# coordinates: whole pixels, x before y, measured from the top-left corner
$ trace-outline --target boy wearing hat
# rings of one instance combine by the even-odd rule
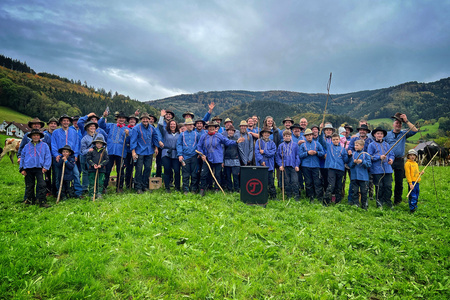
[[[99,115],[98,117],[93,111],[85,116],[79,118],[77,124],[80,130],[82,136],[83,138],[86,134],[85,125],[87,122],[99,123],[98,122],[100,119]],[[105,137],[107,136],[106,132],[101,128],[99,126],[96,130],[97,133],[101,134]]]
[[[277,148],[274,142],[270,139],[271,131],[269,127],[264,127],[260,132],[260,138],[256,141],[255,146],[255,160],[257,166],[266,166],[269,168],[268,173],[268,191],[270,199],[276,199],[276,191],[274,183],[274,162]]]
[[[248,126],[247,122],[244,120],[242,120],[239,125],[239,130],[240,131],[235,134],[238,138],[242,137],[244,138],[244,142],[240,143],[238,146],[240,162],[242,166],[252,165],[254,149],[253,135],[252,137],[247,130]]]
[[[96,198],[99,199],[102,197],[102,188],[104,184],[104,180],[106,171],[106,167],[108,163],[109,159],[108,154],[106,148],[106,142],[104,141],[104,137],[98,134],[91,144],[92,146],[87,153],[86,161],[89,167],[88,169],[89,177],[89,197],[92,198],[94,197],[94,187],[96,191]],[[97,172],[97,182],[95,182]]]
[[[74,152],[68,144],[63,147],[57,150],[61,155],[59,160],[56,164],[56,168],[57,168],[61,178],[62,177],[63,185],[62,183],[61,196],[62,200],[66,200],[68,198],[72,198],[76,197],[74,190],[74,186],[73,182],[75,178],[74,172],[73,171],[76,167]],[[65,165],[64,170],[64,175],[62,172],[63,165]]]
[[[355,150],[352,155],[348,164],[350,168],[350,174],[351,186],[352,188],[349,192],[350,199],[351,201],[350,205],[360,206],[358,193],[362,194],[361,195],[361,208],[366,210],[368,209],[367,192],[369,180],[369,168],[371,167],[372,163],[370,155],[366,152],[363,151],[365,143],[363,140],[357,140],[354,144]]]
[[[304,133],[304,137],[306,141],[299,147],[299,156],[301,160],[301,164],[303,175],[305,182],[306,195],[310,200],[311,204],[315,198],[322,202],[323,192],[319,172],[320,174],[320,168],[319,157],[323,157],[324,153],[322,145],[318,142],[313,139],[313,133],[311,129],[306,129]]]
[[[393,126],[393,130],[389,131],[386,136],[385,140],[389,145],[391,147],[405,134],[407,130],[402,130],[403,122],[411,129],[402,140],[390,151],[394,153],[394,162],[392,165],[395,180],[394,195],[394,205],[400,204],[402,200],[403,188],[403,179],[405,175],[404,163],[404,159],[405,147],[406,139],[416,134],[418,130],[412,123],[408,121],[407,116],[404,114],[397,113],[390,118],[394,118]]]
[[[198,185],[198,164],[197,153],[194,151],[197,150],[197,145],[201,135],[197,130],[194,130],[194,122],[188,118],[185,122],[186,131],[182,132],[179,136],[177,142],[177,152],[178,158],[182,166],[182,176],[183,190],[186,195],[190,191],[194,193],[197,191]]]
[[[50,194],[56,197],[57,196],[56,179],[56,175],[55,166],[52,162],[51,168],[45,173],[45,178],[47,190],[47,194],[49,195]],[[48,127],[48,129],[44,131],[44,135],[48,136],[47,137],[46,139],[44,136],[44,141],[46,142],[49,147],[51,153],[51,138],[53,133],[57,128],[59,125],[58,121],[55,117],[51,117],[47,123]]]
[[[286,192],[288,198],[293,197],[298,201],[299,200],[298,177],[297,173],[299,170],[300,160],[299,156],[299,152],[297,143],[292,142],[292,134],[290,130],[285,130],[283,133],[283,137],[284,141],[278,146],[276,157],[276,161],[285,179],[284,184]]]
[[[413,191],[409,194],[409,203],[410,213],[414,213],[416,211],[417,207],[420,190],[419,185],[421,178],[418,177],[424,173],[419,171],[419,167],[416,161],[417,159],[417,153],[414,149],[408,150],[407,159],[405,166],[405,174],[409,189]]]
[[[197,146],[197,150],[202,153],[202,160],[206,162],[208,161],[213,172],[220,186],[221,177],[220,174],[223,161],[223,150],[222,145],[227,146],[243,142],[244,138],[240,138],[236,141],[230,140],[226,138],[221,134],[216,131],[220,124],[213,122],[207,125],[208,132],[201,137]],[[200,178],[200,195],[203,196],[205,195],[205,190],[207,186],[207,178],[210,173],[209,169],[205,163],[202,167]],[[216,186],[216,190],[220,187]]]
[[[224,164],[223,164],[225,176],[225,182],[224,186],[231,192],[239,192],[240,188],[239,180],[240,166],[240,156],[238,147],[242,145],[245,143],[238,144],[226,145],[224,151]],[[233,125],[227,126],[227,140],[238,141],[238,136],[235,129]]]
[[[51,163],[51,154],[48,145],[40,140],[45,135],[38,130],[40,129],[34,129],[29,133],[30,141],[23,149],[22,154],[22,159],[20,162],[20,173],[25,176],[25,182],[26,188],[25,197],[25,203],[34,204],[37,198],[38,202],[41,207],[50,207],[46,203],[46,197],[45,182],[42,176],[50,169]],[[35,191],[35,182],[36,184],[36,194]]]
[[[325,188],[325,193],[323,201],[324,205],[329,205],[331,202],[332,193],[336,196],[335,203],[337,204],[341,202],[342,194],[342,180],[344,175],[345,169],[345,165],[348,161],[348,154],[346,150],[340,143],[340,135],[334,132],[331,136],[331,142],[325,142],[323,135],[319,135],[319,141],[326,151],[325,158],[325,168],[327,171],[327,180],[328,184]]]
[[[304,139],[302,130],[299,124],[293,124],[290,128],[292,131],[292,141],[298,145],[300,147],[305,141]],[[301,168],[301,164],[297,167],[299,167],[299,171],[297,172],[298,176],[299,194],[301,197],[301,191],[304,190],[304,183],[303,176]]]
[[[106,122],[106,118],[108,115],[108,111],[105,111],[102,118],[98,122],[99,127],[103,129],[107,134],[107,148],[109,160],[106,170],[105,179],[102,193],[105,194],[107,189],[112,169],[115,163],[118,176],[116,188],[118,193],[123,193],[124,171],[124,160],[126,156],[125,146],[126,139],[130,132],[129,128],[125,124],[129,118],[124,112],[118,112],[117,117],[117,123],[115,124]]]
[[[80,141],[77,133],[74,128],[69,126],[72,122],[72,118],[65,114],[59,118],[58,122],[60,123],[61,127],[53,132],[51,139],[51,150],[54,161],[55,164],[59,163],[62,157],[61,153],[58,150],[62,148],[66,145],[70,146],[74,154],[74,158],[76,161],[79,154],[80,146]],[[82,193],[82,188],[80,180],[80,174],[78,169],[76,165],[72,170],[73,176],[75,193],[77,197],[81,197]],[[56,168],[57,177],[56,180],[57,184],[57,188],[59,188],[60,176],[61,175],[59,171],[60,169]]]
[[[17,155],[18,159],[18,163],[20,163],[21,155],[23,149],[31,140],[30,136],[29,138],[29,133],[26,133],[22,139],[21,143],[20,143]],[[28,122],[28,127],[31,129],[35,129],[40,130],[44,127],[45,123],[38,118],[36,117]],[[48,144],[50,143],[51,145],[51,141],[50,139],[51,137],[44,134],[43,138],[42,138],[44,142]]]
[[[383,204],[389,207],[392,207],[391,194],[392,196],[392,175],[393,171],[391,166],[394,160],[394,155],[393,151],[386,155],[389,149],[389,144],[384,141],[383,140],[387,133],[386,131],[379,127],[378,127],[372,131],[372,135],[376,140],[370,144],[367,151],[372,157],[372,165],[369,172],[373,175],[373,177],[376,195],[376,199],[377,207],[382,208]]]

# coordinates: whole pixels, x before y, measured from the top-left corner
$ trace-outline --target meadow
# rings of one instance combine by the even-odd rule
[[[33,299],[71,299],[75,298],[138,299],[144,298],[173,299],[389,299],[407,298],[444,299],[450,298],[449,227],[449,167],[428,168],[421,184],[421,194],[418,211],[411,216],[406,201],[392,210],[376,210],[374,201],[370,201],[368,212],[344,204],[328,207],[306,201],[271,201],[266,208],[244,205],[237,194],[208,193],[205,197],[177,193],[167,194],[162,190],[140,195],[128,192],[118,195],[111,190],[103,199],[93,202],[86,199],[70,199],[55,205],[55,198],[48,198],[52,207],[47,209],[22,204],[24,189],[23,177],[18,171],[18,166],[5,159],[0,162],[0,227],[2,233],[0,239],[0,298]]]
[[[12,121],[13,121],[26,124],[31,119],[30,117],[13,110],[7,107],[1,106],[0,107],[0,122],[7,121],[11,122]]]

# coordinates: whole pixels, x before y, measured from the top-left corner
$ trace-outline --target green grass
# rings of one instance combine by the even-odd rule
[[[4,120],[9,122],[14,121],[20,123],[29,123],[27,122],[33,118],[30,117],[15,111],[7,107],[1,106],[0,107],[0,122],[3,122]]]
[[[383,123],[391,124],[393,123],[393,119],[389,118],[378,118],[380,119],[376,119],[368,120],[368,123],[373,126],[376,127],[380,124]]]
[[[439,128],[439,124],[437,121],[435,124],[429,125],[425,125],[421,127],[420,128],[420,132],[409,138],[408,137],[408,141],[413,142],[417,142],[421,139],[427,139],[426,136],[428,134],[432,135],[437,133]]]
[[[50,199],[51,208],[47,209],[20,204],[24,190],[23,178],[9,160],[0,161],[0,189],[3,195],[0,202],[0,298],[41,299],[47,298],[64,299],[80,298],[133,299],[147,298],[182,299],[186,298],[217,299],[229,298],[244,299],[378,299],[411,298],[446,299],[450,297],[449,205],[448,201],[450,168],[437,166],[434,170],[439,199],[437,203],[434,191],[432,169],[428,169],[421,183],[421,193],[418,212],[410,216],[407,204],[403,203],[393,211],[375,209],[373,200],[367,212],[343,204],[327,208],[306,201],[272,202],[265,208],[244,205],[237,194],[208,194],[203,199],[197,195],[185,196],[179,193],[166,194],[162,191],[137,195],[131,192],[120,195],[110,194],[100,201],[70,199],[55,206],[55,199]]]

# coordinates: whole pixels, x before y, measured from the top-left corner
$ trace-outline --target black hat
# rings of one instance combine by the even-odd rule
[[[69,119],[70,122],[73,123],[73,119],[69,116],[66,114],[62,115],[59,119],[59,123],[61,123],[62,119],[66,118]]]
[[[263,132],[267,132],[271,134],[272,134],[272,132],[269,127],[264,127],[259,133],[261,137]]]
[[[65,146],[59,149],[58,148],[58,152],[62,154],[63,149],[64,150],[66,150],[70,151],[71,154],[69,155],[73,155],[74,153],[74,152],[70,146],[69,145],[65,145]]]
[[[28,127],[30,128],[32,127],[32,123],[33,124],[39,123],[41,127],[41,128],[45,126],[45,123],[38,118],[37,117],[33,119],[28,122]]]
[[[122,117],[126,119],[126,121],[128,121],[128,117],[123,111],[119,111],[115,116],[117,118]]]
[[[194,114],[193,112],[188,111],[183,114],[182,115],[183,118],[186,118],[187,115],[191,115],[192,116],[191,119],[193,119],[195,115]]]
[[[102,136],[97,136],[95,140],[92,141],[92,144],[95,145],[95,143],[99,142],[103,143],[104,146],[108,145],[107,144],[103,138]]]
[[[288,117],[286,117],[282,122],[283,124],[288,121],[291,121],[289,122],[294,123],[294,120],[292,118]]]
[[[199,122],[202,122],[204,127],[206,124],[206,122],[202,119],[198,119],[194,121],[194,125]]]
[[[391,117],[391,118],[396,120],[402,123],[404,123],[404,120],[400,117],[401,115],[401,113],[397,113],[399,112],[395,113],[395,115]]]
[[[316,128],[320,130],[319,126],[314,124],[312,124],[310,128],[312,130],[314,128]]]
[[[79,120],[80,116],[73,116],[72,119],[75,120]]]
[[[87,129],[90,125],[94,124],[97,130],[98,128],[99,127],[97,123],[90,121],[88,121],[84,126],[85,131],[87,131]]]
[[[58,119],[57,119],[54,117],[52,117],[52,119],[51,117],[47,123],[48,126],[51,122],[56,122],[59,127],[59,124]]]
[[[349,131],[352,132],[354,131],[351,125],[347,124],[345,124],[344,127],[346,130],[347,128],[351,130]]]
[[[43,139],[44,135],[39,129],[32,129],[31,132],[28,133],[29,138],[30,137],[34,134],[39,134],[41,139],[42,137]]]
[[[387,131],[381,128],[382,127],[378,127],[373,130],[372,131],[372,135],[373,137],[375,133],[380,131],[383,132],[384,138],[387,134]]]
[[[289,128],[292,130],[296,128],[297,128],[301,130],[302,130],[301,126],[298,124],[294,124]]]
[[[357,128],[358,131],[362,129],[362,130],[366,130],[368,134],[369,133],[371,132],[367,125],[366,124],[362,124],[361,126]]]
[[[98,121],[100,118],[98,115],[94,114],[94,115],[89,116],[87,120],[88,122],[93,118],[97,118]]]
[[[175,116],[174,112],[170,110],[166,110],[166,114],[172,114],[172,118],[175,118]]]
[[[214,122],[212,122],[206,125],[207,128],[213,126],[217,128],[218,127],[220,127],[218,123]]]
[[[218,120],[222,121],[224,119],[220,118],[222,117],[216,116],[212,118],[212,121]]]

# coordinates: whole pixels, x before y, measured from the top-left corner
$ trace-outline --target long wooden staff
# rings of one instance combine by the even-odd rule
[[[327,107],[328,100],[330,92],[330,88],[331,84],[332,73],[330,71],[330,75],[329,80],[327,84],[327,89],[328,93],[327,94],[327,98],[325,107],[323,117],[322,124],[324,124],[325,118]],[[320,134],[322,133],[323,127],[320,130]]]
[[[420,175],[419,173],[419,176],[415,182],[412,189],[411,189],[407,195],[407,199],[411,193],[414,189],[415,186],[418,182],[422,174],[431,163],[435,157],[436,157],[439,152],[436,152],[436,153],[433,157],[428,163],[422,171]]]
[[[63,182],[65,170],[65,162],[63,162],[62,174],[61,175],[60,185],[57,198],[56,204],[58,204],[60,200],[60,198]]]
[[[406,135],[408,133],[413,129],[411,128],[409,128],[408,131],[406,131],[404,135],[401,136],[399,140],[396,140],[398,141],[394,143],[394,145],[385,153],[386,157],[392,150]],[[412,126],[415,127],[418,122]]]
[[[96,174],[94,182],[94,189],[93,202],[95,201],[96,193],[97,182],[99,170],[97,167]],[[98,164],[99,166],[101,163],[101,162],[103,154],[106,150],[104,149],[101,154],[100,157]]]
[[[123,165],[123,157],[125,145],[126,139],[126,133],[125,135],[123,145],[121,157],[121,161],[118,177],[116,192],[118,192],[118,191],[120,187],[120,181],[121,173]]]
[[[210,172],[216,183],[219,187],[225,196],[225,193],[221,186],[220,185],[213,172],[206,158],[205,161],[210,171]],[[204,154],[197,150],[195,150],[196,152],[197,153],[202,156],[206,156]]]
[[[282,200],[285,201],[285,197],[284,180],[284,153],[282,149],[282,163],[283,171],[281,171],[282,181]]]

